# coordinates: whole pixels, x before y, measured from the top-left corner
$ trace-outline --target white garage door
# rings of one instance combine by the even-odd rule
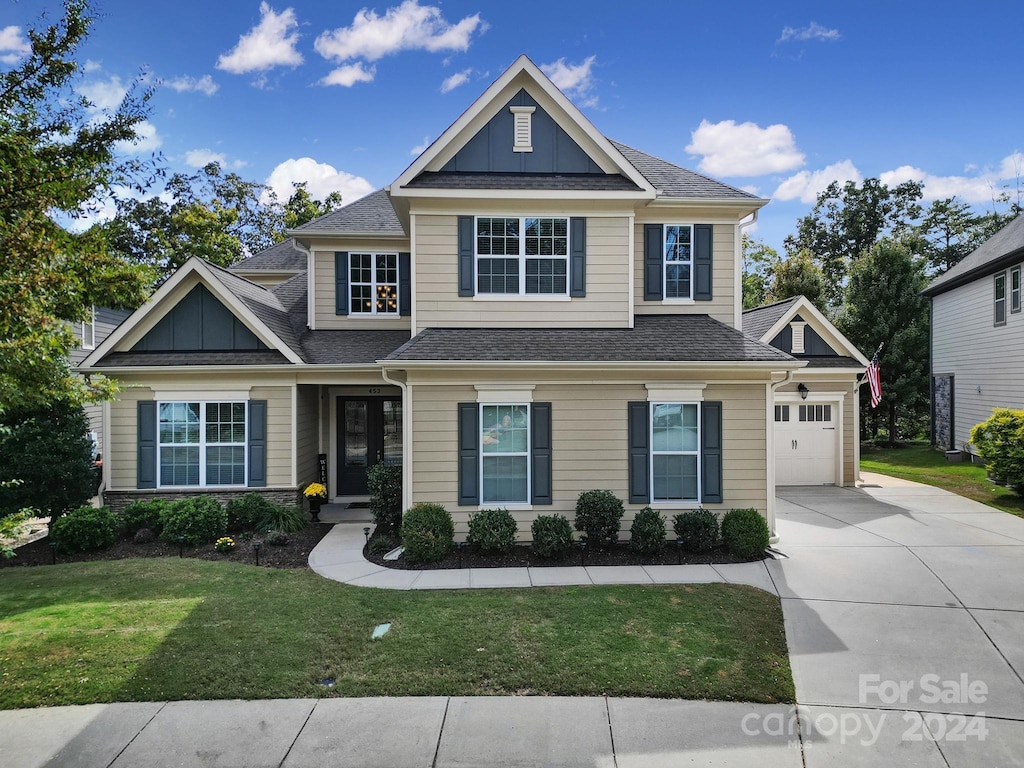
[[[836,469],[835,465],[837,434],[836,428],[837,408],[830,404],[813,403],[775,404],[775,433],[776,485],[803,485],[836,484]]]

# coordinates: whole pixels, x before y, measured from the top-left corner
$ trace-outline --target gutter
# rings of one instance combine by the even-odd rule
[[[778,382],[770,385],[771,400],[768,404],[768,411],[766,418],[769,428],[766,443],[766,453],[772,458],[766,468],[771,478],[771,490],[767,500],[768,522],[771,536],[769,542],[772,546],[777,544],[779,540],[775,524],[775,500],[776,496],[775,477],[774,423],[775,392],[781,387],[792,382],[795,375],[795,370],[789,370],[784,378]]]
[[[306,271],[307,277],[307,327],[311,330],[315,330],[315,317],[314,294],[315,281],[314,270],[314,262],[312,254],[309,248],[300,243],[297,238],[291,237],[292,244],[295,249],[305,254],[307,267]]]

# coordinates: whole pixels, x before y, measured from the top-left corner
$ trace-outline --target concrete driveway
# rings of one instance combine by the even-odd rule
[[[806,766],[838,762],[843,765],[877,764],[887,754],[902,764],[949,766],[1007,766],[1024,764],[1024,520],[935,488],[868,475],[864,488],[804,487],[779,489],[777,511],[778,548],[789,557],[766,563],[782,602],[798,702]]]

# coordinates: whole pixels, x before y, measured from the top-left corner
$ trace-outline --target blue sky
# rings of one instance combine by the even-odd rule
[[[773,200],[761,214],[755,235],[778,249],[828,181],[879,177],[891,185],[911,178],[924,181],[926,200],[955,194],[984,211],[1004,183],[1015,189],[1024,161],[1023,109],[1017,84],[1024,13],[1016,2],[721,2],[405,0],[342,2],[232,0],[157,2],[102,0],[95,7],[101,16],[81,52],[80,90],[100,107],[114,104],[136,76],[159,84],[138,151],[160,151],[169,170],[191,170],[214,158],[249,179],[268,182],[286,196],[292,181],[306,181],[318,197],[337,187],[348,201],[393,181],[414,157],[414,150],[437,137],[522,52],[532,57],[607,136]],[[44,8],[52,17],[60,12],[57,2],[0,1],[0,67],[14,63],[25,49],[24,32]]]

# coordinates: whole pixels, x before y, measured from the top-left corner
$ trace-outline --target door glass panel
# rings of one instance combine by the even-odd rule
[[[345,438],[344,443],[344,462],[346,467],[367,467],[367,401],[346,401],[344,407],[345,416],[344,421]]]
[[[383,404],[383,463],[390,465],[402,465],[402,401],[398,399],[384,399]]]

